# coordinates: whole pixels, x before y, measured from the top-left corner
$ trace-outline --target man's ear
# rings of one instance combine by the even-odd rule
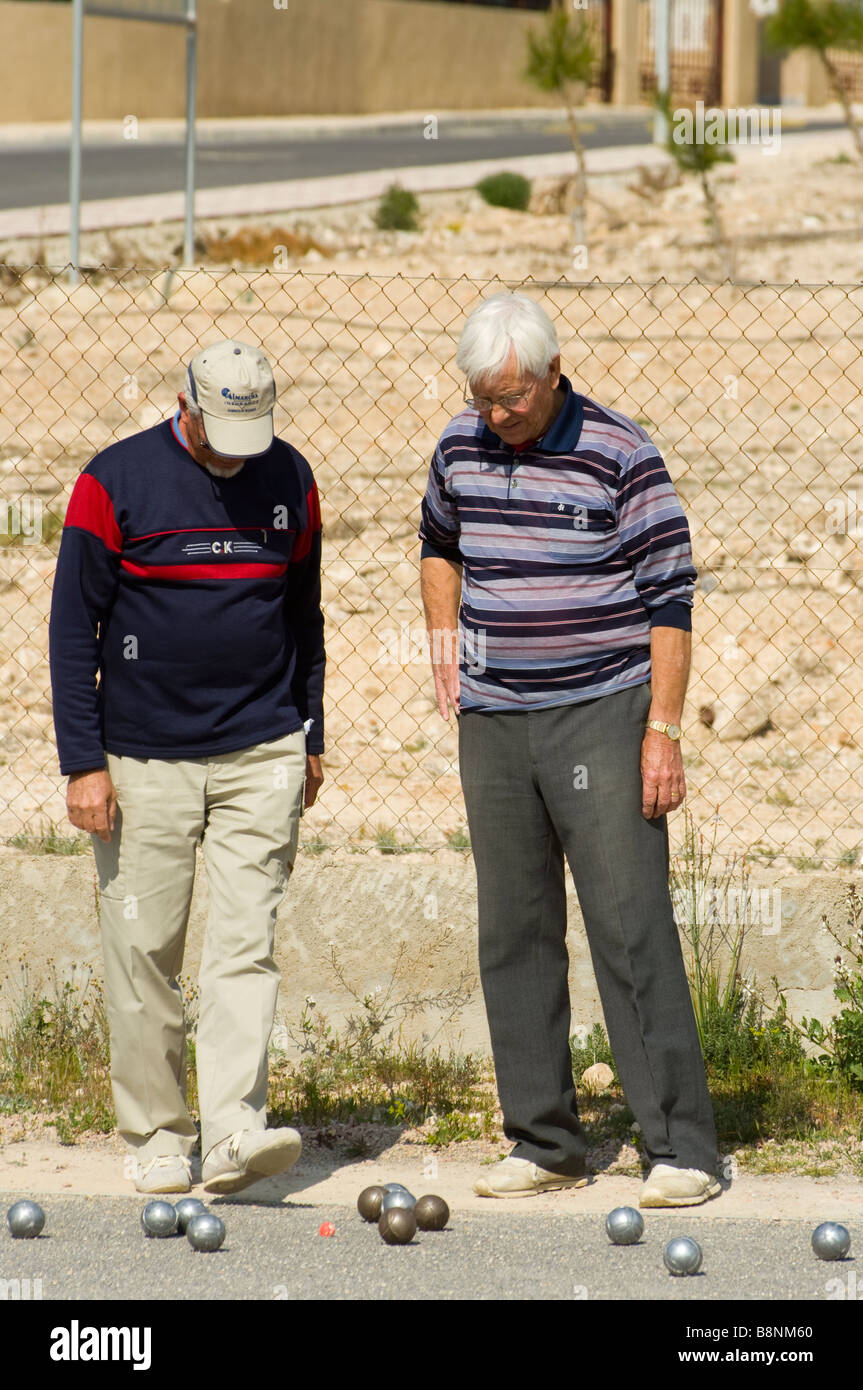
[[[552,390],[556,390],[559,384],[560,378],[561,359],[558,353],[549,365],[549,383]]]

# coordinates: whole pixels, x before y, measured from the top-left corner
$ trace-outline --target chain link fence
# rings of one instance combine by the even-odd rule
[[[195,272],[90,271],[73,287],[63,272],[32,267],[0,274],[0,837],[69,829],[53,734],[47,654],[50,595],[62,520],[75,477],[96,451],[173,413],[186,362],[200,346],[227,336],[259,344],[269,354],[277,379],[276,430],[310,459],[322,495],[327,653],[325,782],[317,804],[302,822],[306,849],[466,847],[455,725],[441,720],[434,700],[420,600],[418,522],[430,456],[441,429],[462,406],[463,384],[453,362],[464,315],[482,298],[503,288],[522,288],[542,302],[560,332],[564,370],[578,390],[640,421],[660,447],[689,518],[699,576],[694,613],[694,665],[683,723],[689,804],[697,823],[715,828],[717,849],[800,869],[856,865],[863,849],[863,374],[862,287],[523,283],[267,271]]]

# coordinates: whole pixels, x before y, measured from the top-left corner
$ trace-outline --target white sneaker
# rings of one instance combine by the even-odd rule
[[[157,1157],[136,1165],[135,1187],[138,1192],[159,1194],[164,1193],[185,1193],[191,1190],[191,1168],[190,1161],[182,1155],[175,1154]]]
[[[700,1170],[678,1168],[668,1164],[655,1164],[643,1185],[639,1199],[639,1207],[673,1207],[700,1204],[720,1194],[723,1188],[714,1176]]]
[[[553,1173],[528,1160],[510,1155],[492,1168],[487,1177],[480,1177],[472,1188],[477,1195],[506,1198],[524,1197],[542,1192],[571,1187],[585,1187],[588,1183],[588,1177],[568,1177]]]
[[[300,1134],[290,1127],[272,1130],[247,1130],[236,1132],[211,1149],[205,1158],[202,1171],[203,1184],[206,1191],[223,1194],[238,1191],[262,1179],[289,1170],[300,1156],[302,1146]]]

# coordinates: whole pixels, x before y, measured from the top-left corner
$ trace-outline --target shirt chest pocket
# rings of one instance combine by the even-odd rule
[[[594,499],[574,500],[569,499],[549,502],[545,519],[546,536],[543,548],[548,557],[560,563],[577,565],[587,563],[603,555],[616,532],[616,517],[611,508]]]

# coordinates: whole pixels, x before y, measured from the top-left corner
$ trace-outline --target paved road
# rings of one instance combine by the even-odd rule
[[[441,118],[437,139],[425,139],[420,118],[416,123],[306,130],[249,138],[240,131],[228,137],[209,132],[199,135],[197,155],[197,188],[221,188],[378,170],[564,152],[571,150],[565,122],[553,116],[541,119]],[[82,198],[90,200],[177,191],[184,183],[184,152],[181,140],[156,143],[143,139],[86,144],[83,158]],[[63,203],[68,197],[69,162],[66,142],[7,145],[0,148],[0,210]],[[642,115],[610,112],[592,116],[584,122],[584,143],[589,148],[646,145],[652,142],[652,117],[647,111]],[[844,129],[844,123],[817,121],[793,126],[798,131]]]
[[[863,1251],[863,1223],[851,1223],[852,1255],[840,1264],[817,1261],[810,1248],[810,1221],[720,1219],[693,1212],[646,1214],[645,1233],[639,1245],[622,1249],[608,1243],[602,1216],[567,1213],[510,1214],[507,1210],[454,1212],[447,1231],[421,1234],[407,1247],[386,1247],[374,1226],[363,1223],[353,1208],[294,1200],[275,1207],[213,1198],[208,1205],[222,1215],[229,1232],[223,1250],[210,1256],[193,1252],[185,1239],[147,1240],[138,1224],[143,1202],[107,1197],[44,1197],[47,1222],[37,1241],[12,1241],[4,1225],[0,1239],[0,1296],[17,1288],[8,1281],[28,1280],[31,1299],[38,1288],[43,1300],[262,1300],[274,1302],[316,1300],[508,1300],[601,1302],[613,1299],[691,1304],[742,1299],[740,1322],[806,1324],[807,1308],[774,1307],[781,1299],[843,1305],[863,1294],[863,1278],[853,1253]],[[672,1234],[691,1234],[703,1244],[703,1272],[694,1278],[672,1278],[664,1268],[661,1251]],[[327,1218],[336,1225],[334,1237],[320,1237],[319,1226]]]

